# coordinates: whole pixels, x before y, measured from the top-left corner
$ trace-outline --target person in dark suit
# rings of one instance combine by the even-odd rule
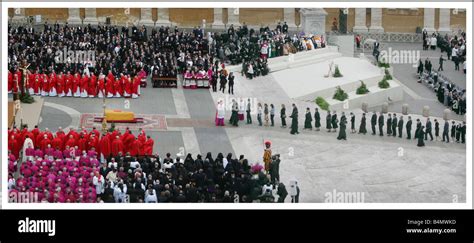
[[[404,125],[403,116],[400,116],[400,118],[398,122],[398,134],[399,138],[402,138],[403,126]]]
[[[392,132],[392,120],[391,115],[392,114],[388,113],[387,124],[387,136],[391,136]]]
[[[378,118],[379,131],[379,135],[382,136],[383,136],[383,131],[384,121],[384,117],[382,112],[380,112],[380,114]]]
[[[423,137],[424,135],[424,130],[423,132],[424,127],[423,126],[422,127],[420,122],[420,124],[420,128],[418,130],[418,141],[417,145],[418,147],[422,147],[425,146]]]
[[[465,142],[466,128],[466,123],[464,120],[461,127],[461,141],[464,145]]]
[[[371,121],[372,135],[376,135],[376,128],[377,116],[375,111],[374,110],[372,117],[371,116]]]
[[[406,127],[407,137],[407,139],[411,139],[411,137],[412,123],[411,116],[408,116],[408,120],[405,127]]]
[[[366,117],[364,112],[362,115],[362,116],[360,124],[359,133],[359,134],[361,133],[365,135],[367,133],[366,126]],[[373,129],[374,131],[375,129],[375,124]]]
[[[328,130],[327,131],[327,132],[331,132],[332,127],[331,126],[331,116],[330,111],[327,112],[326,121],[326,126]]]
[[[395,137],[396,137],[396,130],[398,123],[397,116],[396,118],[396,113],[393,114],[392,123],[392,136]]]
[[[445,142],[449,143],[449,128],[450,128],[448,120],[446,120],[444,124],[442,139],[443,142]]]
[[[438,141],[440,128],[439,127],[439,123],[437,119],[434,119],[435,127],[435,135],[436,141]]]
[[[431,141],[433,141],[432,128],[432,124],[429,118],[429,116],[427,119],[425,133],[424,132],[425,136],[424,138],[426,141],[429,134]]]

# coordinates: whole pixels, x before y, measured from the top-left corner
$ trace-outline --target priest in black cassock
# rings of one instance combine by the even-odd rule
[[[298,129],[298,110],[295,104],[292,104],[293,110],[291,115],[290,118],[292,118],[291,126],[291,130],[290,133],[294,135],[295,134],[299,134]]]
[[[365,135],[367,133],[366,126],[366,117],[364,112],[362,115],[362,116],[360,124],[359,133],[360,135],[361,133]],[[375,131],[375,124],[373,130]]]
[[[420,128],[416,130],[418,130],[418,141],[417,145],[418,147],[422,147],[425,146],[424,141],[424,130],[423,132],[424,126],[421,126],[421,122],[420,124]]]
[[[309,129],[307,130],[312,130],[312,116],[310,110],[309,106],[308,108],[307,106],[305,117],[304,130]]]
[[[345,115],[343,111],[342,113],[339,125],[340,125],[339,135],[338,135],[337,139],[340,140],[346,140],[346,128],[347,120]]]
[[[331,126],[331,116],[330,111],[327,112],[326,121],[326,126],[328,130],[327,132],[331,132],[332,127]]]
[[[315,112],[314,116],[315,120],[315,127],[316,131],[319,131],[321,126],[320,119],[320,114],[317,107],[316,109],[315,107]]]
[[[331,118],[331,123],[333,130],[334,128],[333,132],[336,132],[338,127],[338,124],[337,126],[338,121],[336,111],[333,111],[333,114]]]

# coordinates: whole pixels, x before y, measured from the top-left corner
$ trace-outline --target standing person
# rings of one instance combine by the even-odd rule
[[[424,138],[424,130],[423,132],[424,127],[423,126],[419,126],[421,127],[418,130],[418,141],[417,145],[418,147],[422,147],[425,146],[423,136]]]
[[[380,114],[378,118],[379,131],[379,135],[382,136],[383,136],[383,131],[384,121],[384,117],[382,112],[380,112]]]
[[[266,173],[269,174],[270,170],[270,166],[272,161],[272,156],[271,143],[270,141],[266,141],[265,143],[265,147],[264,151],[263,160],[265,168]]]
[[[217,73],[214,73],[213,71],[211,82],[212,90],[213,92],[217,92],[217,83],[218,77]]]
[[[245,117],[245,115],[244,114],[246,109],[245,102],[243,99],[240,99],[239,107],[238,116],[239,121],[243,121]]]
[[[274,124],[275,108],[273,104],[270,104],[270,117],[271,125],[273,128]]]
[[[456,133],[456,126],[455,121],[452,121],[451,130],[451,137],[453,143],[455,141]]]
[[[251,110],[251,106],[250,97],[247,102],[246,114],[247,116],[246,115],[247,124],[252,124]]]
[[[265,102],[264,107],[264,114],[265,124],[263,125],[268,126],[269,124],[269,109],[267,104]]]
[[[228,91],[228,93],[234,95],[234,78],[235,78],[233,74],[233,72],[231,72],[229,73],[228,82],[229,86]]]
[[[456,142],[458,143],[460,142],[461,134],[462,126],[460,122],[456,125]]]
[[[221,92],[225,93],[225,89],[227,82],[227,78],[225,74],[224,70],[221,70],[220,79],[220,84],[219,91],[223,91]]]
[[[461,143],[465,144],[463,143],[465,143],[466,127],[466,123],[464,120],[461,127]]]
[[[335,132],[336,132],[338,127],[337,123],[338,123],[337,115],[336,111],[333,111],[333,114],[331,118],[331,125],[334,130],[332,131]]]
[[[327,132],[331,132],[332,127],[331,126],[331,117],[332,119],[330,112],[330,111],[327,112],[326,121],[326,126],[328,130],[327,131]]]
[[[291,189],[290,193],[291,197],[291,203],[298,203],[299,201],[300,189],[297,184],[297,182],[296,180],[294,185],[291,185]]]
[[[450,128],[448,120],[446,120],[444,124],[443,130],[442,141],[445,142],[449,143],[449,128]]]
[[[420,119],[417,119],[416,122],[415,138],[416,139],[418,139],[418,137],[420,133],[421,125],[422,127]]]
[[[315,107],[315,112],[314,116],[315,120],[315,129],[316,131],[320,131],[321,124],[320,121],[320,114],[317,107],[316,109]]]
[[[447,59],[444,59],[442,53],[439,59],[439,66],[438,71],[444,71],[443,68],[443,62]]]
[[[432,124],[428,116],[426,123],[426,129],[424,134],[425,134],[424,140],[425,139],[426,141],[429,134],[431,141],[433,141],[432,128]]]
[[[356,133],[355,126],[355,116],[352,112],[350,113],[351,119],[351,133]]]
[[[343,111],[341,117],[339,126],[340,124],[339,134],[337,138],[339,140],[346,140],[346,128],[347,120],[345,115]]]
[[[439,132],[440,128],[439,127],[439,123],[437,119],[434,119],[435,125],[435,137],[437,142],[439,139]]]
[[[406,127],[407,137],[407,139],[411,139],[411,137],[412,123],[411,116],[408,116],[408,120],[405,127]]]
[[[218,103],[217,107],[216,116],[216,126],[224,126],[225,112],[225,105],[224,105],[222,100],[221,99]]]
[[[391,115],[392,114],[388,113],[387,124],[387,136],[391,136],[392,126],[392,120]]]
[[[357,49],[360,49],[361,39],[360,35],[358,33],[355,38],[356,44]]]
[[[232,112],[230,120],[230,123],[234,126],[238,126],[238,113],[239,109],[238,104],[235,100],[232,100]]]
[[[399,138],[402,138],[403,127],[404,123],[403,116],[400,116],[400,120],[398,122],[398,130]]]
[[[286,120],[286,109],[284,104],[281,105],[280,116],[282,125],[281,126],[282,128],[286,128],[287,127]]]
[[[263,108],[261,103],[258,103],[257,110],[257,119],[260,127],[261,125],[262,127],[262,118]]]
[[[272,156],[272,161],[270,165],[270,170],[271,180],[272,184],[276,184],[276,183],[280,182],[279,169],[279,165],[281,161],[279,157],[281,156],[278,154]]]
[[[361,134],[361,133],[365,135],[367,133],[366,124],[366,117],[364,112],[362,115],[362,116],[359,129],[359,134]],[[373,130],[375,131],[375,124]]]
[[[376,135],[376,128],[377,116],[375,111],[374,110],[372,117],[371,116],[371,121],[372,135]]]
[[[292,113],[290,117],[291,118],[292,118],[291,126],[291,130],[290,132],[292,135],[297,134],[299,134],[298,129],[298,110],[295,104],[293,103],[292,105],[293,109]]]
[[[305,115],[305,119],[304,126],[303,130],[309,129],[307,130],[312,130],[312,116],[310,110],[310,109],[311,108],[307,107]]]
[[[395,137],[396,137],[396,130],[398,123],[397,116],[396,118],[396,113],[393,114],[392,123],[392,136]]]

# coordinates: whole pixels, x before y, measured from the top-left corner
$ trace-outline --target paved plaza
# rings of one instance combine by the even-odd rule
[[[150,85],[142,90],[142,95],[137,99],[129,100],[129,106],[123,98],[106,99],[106,108],[128,110],[151,117],[159,117],[163,122],[147,132],[155,140],[154,151],[162,155],[169,152],[173,155],[180,153],[204,154],[211,151],[214,157],[219,153],[233,153],[234,157],[243,154],[252,163],[262,161],[264,140],[272,140],[273,152],[283,155],[280,170],[282,182],[287,185],[292,180],[297,180],[301,191],[300,202],[321,203],[325,201],[325,193],[335,190],[343,192],[364,192],[365,202],[374,203],[442,203],[450,203],[455,196],[460,203],[466,201],[466,148],[464,144],[452,143],[447,144],[440,141],[426,141],[426,146],[422,148],[417,147],[415,139],[410,141],[404,138],[382,137],[370,135],[370,114],[367,118],[369,134],[365,135],[353,134],[347,129],[348,141],[338,141],[336,133],[327,133],[324,129],[320,131],[302,131],[304,120],[304,109],[309,106],[314,113],[315,103],[291,98],[294,92],[307,87],[294,87],[290,93],[283,88],[289,84],[281,85],[281,77],[277,77],[275,72],[267,76],[248,80],[237,74],[234,95],[214,93],[210,90],[158,89],[153,89]],[[37,120],[41,129],[48,128],[53,131],[60,127],[64,128],[77,127],[86,124],[90,127],[95,124],[84,122],[84,114],[103,113],[103,100],[96,98],[54,98],[46,97],[42,100],[43,104],[34,114],[23,114],[31,120]],[[255,114],[251,126],[240,122],[239,127],[215,127],[214,120],[216,111],[215,106],[218,99],[230,100],[233,98],[251,98],[263,103],[273,103],[277,111],[275,127],[258,127]],[[396,64],[394,68],[394,76],[404,88],[404,100],[389,104],[389,112],[400,113],[402,104],[409,104],[412,118],[421,118],[422,107],[426,105],[430,106],[432,117],[441,119],[445,107],[437,101],[434,93],[426,87],[416,82],[415,69],[409,64]],[[299,109],[300,135],[290,135],[289,129],[280,128],[279,109],[281,104],[286,104],[288,116],[291,111],[291,103],[296,103]],[[454,65],[447,60],[444,74],[462,87],[466,82],[464,74],[454,71]],[[387,43],[384,45],[399,49],[421,49],[421,44],[407,44]],[[436,69],[440,51],[422,51],[422,60],[430,56]],[[356,126],[358,130],[362,110],[355,108],[345,111],[347,116],[352,110],[356,115]],[[289,68],[285,73],[288,82],[302,74]],[[322,127],[325,128],[325,112],[321,112]],[[380,105],[373,105],[368,109],[380,111]],[[452,115],[455,120],[465,120],[464,116]],[[230,116],[230,111],[226,111],[226,122]],[[139,127],[129,126],[134,130]]]

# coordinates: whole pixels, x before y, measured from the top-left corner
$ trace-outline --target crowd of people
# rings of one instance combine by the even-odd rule
[[[414,126],[411,116],[407,115],[406,123],[403,115],[395,113],[387,113],[387,119],[385,119],[384,113],[378,113],[374,112],[370,118],[370,126],[373,135],[379,134],[384,137],[384,127],[386,127],[386,135],[389,136],[402,138],[404,131],[407,139],[417,139],[417,146],[425,146],[424,142],[429,136],[431,141],[436,140],[441,140],[449,143],[451,138],[451,142],[465,143],[466,129],[466,121],[460,122],[445,120],[444,122],[437,119],[431,120],[428,116],[424,124],[418,117]],[[357,132],[356,119],[354,112],[350,112],[349,119],[343,111],[339,117],[336,111],[331,112],[329,110],[324,120],[318,108],[315,108],[313,115],[309,107],[307,107],[304,116],[304,130],[313,130],[320,131],[323,125],[322,120],[325,121],[327,132],[338,132],[337,140],[347,140],[347,135],[346,130],[350,124],[350,133],[368,134],[367,127],[369,123],[367,120],[366,113],[362,113]],[[238,126],[239,121],[246,120],[246,124],[252,124],[252,106],[249,100],[246,102],[242,100],[238,102],[234,99],[231,106],[232,112],[228,123],[233,126]],[[257,121],[259,126],[275,126],[275,116],[278,116],[276,109],[275,104],[257,103]],[[297,106],[292,103],[292,111],[288,117],[285,104],[281,104],[279,115],[282,129],[287,127],[287,117],[291,118],[290,131],[291,134],[299,134],[299,115]],[[219,101],[217,105],[216,120],[216,126],[225,126],[226,108],[223,101]],[[414,136],[412,137],[413,126],[415,129]]]
[[[8,68],[11,74],[9,78],[9,91],[18,93],[21,77],[21,69],[26,67],[33,77],[28,74],[26,84],[41,95],[59,95],[65,89],[65,96],[82,93],[88,96],[98,95],[101,77],[104,79],[104,89],[109,86],[119,90],[127,90],[127,82],[117,85],[116,80],[125,77],[130,83],[134,83],[136,79],[143,82],[149,74],[156,78],[176,78],[177,73],[192,69],[203,70],[207,71],[212,63],[212,58],[209,54],[209,48],[208,41],[201,28],[195,28],[192,32],[181,31],[177,28],[163,27],[153,28],[149,36],[145,27],[122,27],[120,30],[117,26],[101,25],[94,27],[90,25],[74,27],[56,24],[50,25],[46,23],[43,30],[39,31],[30,26],[22,26],[14,27],[9,24],[8,33]],[[65,79],[69,75],[77,78]],[[64,77],[64,82],[56,77]]]
[[[183,155],[179,154],[173,158],[170,153],[163,157],[153,153],[154,141],[142,129],[136,138],[128,128],[122,135],[118,129],[102,135],[94,128],[88,132],[85,128],[80,131],[71,128],[67,134],[60,128],[54,133],[47,129],[41,130],[36,127],[30,131],[26,126],[21,130],[14,128],[9,130],[8,151],[8,184],[9,194],[35,192],[38,202],[63,203],[123,203],[210,202],[284,202],[288,194],[285,185],[281,183],[279,174],[280,154],[271,155],[270,142],[266,142],[266,147],[263,158],[264,164],[257,163],[252,164],[242,155],[237,159],[230,153],[225,156],[220,152],[215,158],[208,152],[205,157],[198,155],[194,158],[191,154]],[[292,202],[298,202],[299,192],[292,195]]]
[[[288,31],[288,26],[286,22],[280,23],[272,30],[267,26],[262,26],[258,32],[253,29],[249,29],[245,23],[235,29],[233,25],[228,28],[227,33],[214,33],[212,37],[211,51],[221,63],[228,63],[232,65],[242,64],[242,75],[251,78],[262,75],[263,76],[269,73],[269,69],[267,63],[267,59],[287,55],[301,51],[325,47],[325,41],[321,36],[304,35],[304,33],[290,35]]]

